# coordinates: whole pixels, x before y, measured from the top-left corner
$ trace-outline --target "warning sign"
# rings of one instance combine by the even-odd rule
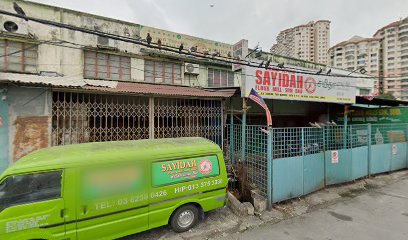
[[[397,155],[398,151],[397,145],[396,144],[392,144],[392,153],[393,155]]]
[[[335,151],[331,151],[331,161],[333,164],[337,164],[338,162],[338,152],[336,149]]]

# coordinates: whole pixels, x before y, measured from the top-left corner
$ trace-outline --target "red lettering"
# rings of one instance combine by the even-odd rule
[[[256,70],[256,84],[262,84],[262,72],[264,71],[260,70]]]
[[[292,88],[296,88],[296,78],[294,74],[291,75],[290,86]]]
[[[263,85],[270,85],[271,84],[270,79],[270,75],[269,71],[265,71],[264,74],[264,80]]]
[[[271,71],[272,85],[272,86],[276,86],[276,80],[278,73],[273,71]]]
[[[298,88],[302,89],[303,87],[303,76],[297,76],[297,88]]]
[[[281,75],[283,74],[279,73],[278,75],[280,75],[278,77],[279,81],[278,81],[279,83],[279,87],[283,86],[282,85],[282,76]]]
[[[283,76],[283,87],[288,87],[289,85],[289,75],[286,73],[284,73]]]

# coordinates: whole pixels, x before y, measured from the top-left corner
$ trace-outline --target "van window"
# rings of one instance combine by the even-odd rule
[[[216,155],[212,155],[210,156],[199,157],[184,159],[170,160],[152,163],[152,183],[154,187],[158,186],[179,183],[179,182],[190,181],[202,178],[210,177],[219,175],[219,164],[218,159]]]
[[[61,197],[61,191],[62,171],[57,171],[55,172],[39,173],[24,175],[11,176],[6,178],[0,185],[0,211],[10,206],[47,200],[55,199]]]

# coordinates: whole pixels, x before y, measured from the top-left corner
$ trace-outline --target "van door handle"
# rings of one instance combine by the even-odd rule
[[[65,209],[61,209],[60,212],[60,217],[63,218],[65,217]]]
[[[87,212],[87,206],[85,204],[83,207],[83,214],[86,214]]]

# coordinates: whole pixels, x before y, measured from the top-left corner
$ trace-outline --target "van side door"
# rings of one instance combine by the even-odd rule
[[[147,171],[144,167],[148,164],[132,164],[117,164],[110,166],[97,166],[90,169],[84,169],[79,171],[79,193],[77,201],[77,236],[79,240],[88,239],[114,239],[148,229],[148,193],[144,189],[148,186],[144,182],[146,178]]]
[[[57,171],[40,172],[9,176],[4,179],[0,185],[0,239],[45,239],[61,239],[65,238],[65,220],[63,212],[65,205],[63,197],[63,170],[55,170]]]

